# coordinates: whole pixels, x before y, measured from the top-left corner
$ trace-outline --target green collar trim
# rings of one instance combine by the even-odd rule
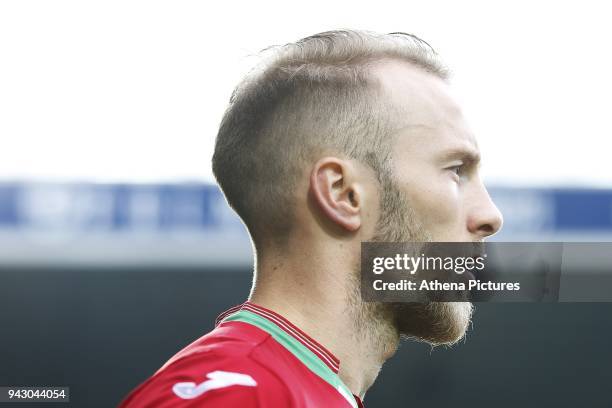
[[[297,358],[314,373],[324,380],[336,389],[354,408],[358,407],[356,400],[346,385],[341,380],[338,375],[331,370],[323,361],[299,341],[287,333],[277,325],[268,319],[252,312],[245,310],[241,310],[224,318],[221,322],[232,321],[239,321],[253,325],[268,333],[279,343],[283,346]]]

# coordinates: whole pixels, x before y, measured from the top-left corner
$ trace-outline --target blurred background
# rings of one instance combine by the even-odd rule
[[[181,348],[211,329],[216,315],[247,297],[253,260],[248,236],[214,184],[209,164],[217,126],[235,83],[255,63],[260,49],[330,29],[343,28],[413,32],[431,43],[453,70],[453,85],[481,145],[485,182],[506,221],[495,241],[612,241],[612,172],[609,168],[612,124],[608,119],[612,59],[605,50],[612,31],[602,2],[459,2],[395,3],[325,2],[314,0],[294,6],[286,2],[227,3],[136,1],[77,2],[5,1],[0,6],[0,385],[70,385],[72,407],[111,407]],[[404,343],[365,398],[368,407],[421,407],[612,406],[608,389],[611,373],[612,304],[606,303],[561,303],[557,304],[478,304],[467,340],[451,348],[432,348],[420,343]]]

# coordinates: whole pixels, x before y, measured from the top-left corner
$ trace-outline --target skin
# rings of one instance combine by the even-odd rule
[[[363,164],[330,152],[305,169],[301,181],[295,190],[296,202],[294,226],[285,248],[277,248],[269,244],[256,244],[257,266],[250,301],[279,312],[340,358],[340,377],[354,394],[362,397],[375,380],[383,363],[394,354],[401,334],[410,334],[436,344],[454,342],[464,334],[467,324],[463,324],[447,339],[428,335],[426,326],[410,333],[410,318],[401,324],[395,323],[394,313],[411,313],[407,309],[367,311],[355,298],[355,269],[359,262],[360,242],[370,240],[376,234],[379,220],[383,211],[380,200],[380,186],[372,169]],[[373,67],[372,72],[380,81],[383,91],[399,109],[398,130],[393,139],[393,173],[397,187],[409,202],[412,212],[434,241],[480,241],[498,231],[502,224],[501,214],[491,200],[478,174],[479,148],[445,82],[406,62],[384,61]]]
[[[406,107],[406,126],[398,133],[393,162],[397,182],[410,201],[421,222],[426,225],[436,241],[479,241],[498,231],[502,224],[502,215],[492,201],[479,176],[480,154],[477,143],[466,122],[458,105],[455,101],[447,84],[439,78],[420,70],[396,63],[386,63],[379,66],[375,71],[396,106]]]

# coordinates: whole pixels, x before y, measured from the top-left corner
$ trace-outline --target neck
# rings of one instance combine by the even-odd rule
[[[258,260],[254,283],[250,301],[281,314],[334,354],[340,361],[339,377],[352,392],[362,398],[369,387],[373,384],[384,361],[393,355],[400,339],[388,316],[378,310],[374,304],[361,302],[360,297],[359,281],[350,267],[340,265],[336,262],[324,262],[305,255],[293,258],[287,257],[262,258]],[[335,257],[335,260],[347,258]]]

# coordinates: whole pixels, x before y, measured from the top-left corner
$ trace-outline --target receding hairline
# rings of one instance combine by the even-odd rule
[[[345,79],[347,73],[361,72],[360,68],[366,68],[386,60],[395,60],[407,62],[443,79],[448,79],[450,72],[431,45],[416,35],[404,32],[394,32],[383,34],[367,30],[357,30],[344,29],[322,32],[306,37],[294,42],[266,47],[258,53],[259,60],[245,77],[235,91],[265,79],[277,69],[286,70],[294,75],[302,69],[319,69],[321,73],[320,79],[329,80],[334,70]]]
[[[423,72],[445,79],[449,74],[431,46],[417,37],[403,33],[379,34],[365,31],[339,30],[317,34],[286,45],[270,47],[264,50],[259,62],[235,89],[221,125],[213,158],[213,170],[230,204],[240,215],[249,229],[259,223],[279,231],[290,219],[292,201],[290,184],[296,182],[301,165],[312,159],[305,155],[318,155],[312,148],[332,149],[368,164],[379,173],[385,169],[389,153],[387,143],[391,132],[402,123],[402,116],[393,114],[401,111],[386,94],[383,84],[375,70],[387,62],[407,63]],[[319,128],[318,136],[312,139],[308,133],[311,126]],[[291,128],[287,125],[293,120],[308,126]],[[319,103],[316,98],[326,98]]]

